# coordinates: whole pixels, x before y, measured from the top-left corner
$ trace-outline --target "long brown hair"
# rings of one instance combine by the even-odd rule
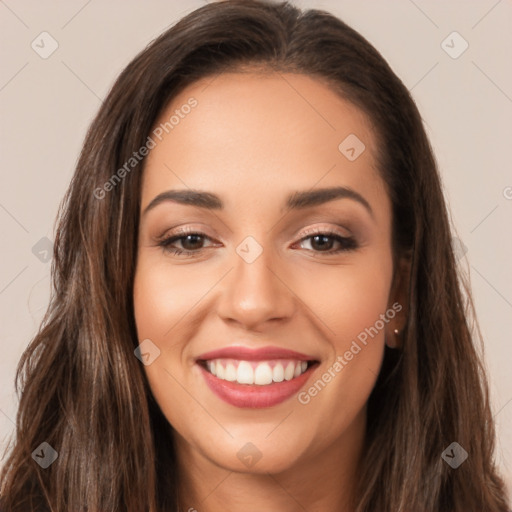
[[[15,383],[20,394],[15,443],[1,474],[1,492],[5,511],[177,511],[177,471],[172,429],[154,401],[141,366],[133,352],[138,343],[132,301],[143,161],[107,192],[97,193],[145,142],[159,113],[180,90],[199,79],[252,64],[273,71],[302,73],[322,80],[368,115],[379,137],[378,165],[393,205],[394,255],[410,254],[411,264],[407,327],[399,350],[386,349],[384,364],[368,404],[368,427],[357,498],[357,512],[460,512],[470,510],[501,512],[508,510],[503,486],[493,462],[495,433],[483,367],[472,339],[472,303],[457,270],[446,209],[435,161],[418,111],[408,91],[381,56],[362,36],[329,13],[316,10],[301,11],[290,4],[243,0],[212,3],[194,11],[164,33],[135,58],[120,75],[88,131],[78,165],[60,211],[52,268],[53,287],[50,305],[39,331],[21,358]],[[30,456],[43,441],[58,451],[58,460],[44,470]],[[440,456],[455,441],[469,454],[468,460],[454,470]]]

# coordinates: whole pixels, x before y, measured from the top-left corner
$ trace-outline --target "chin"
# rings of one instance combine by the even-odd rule
[[[206,446],[196,446],[199,450],[216,465],[224,469],[240,473],[255,474],[280,473],[292,468],[300,463],[305,454],[307,443],[305,443],[305,434],[297,428],[292,429],[293,434],[285,430],[279,435],[277,431],[269,435],[270,430],[266,428],[264,432],[255,432],[254,425],[238,429],[233,439],[221,444],[217,441]]]
[[[247,443],[233,456],[232,450],[227,450],[223,453],[215,452],[212,462],[223,469],[239,473],[243,473],[257,475],[276,474],[284,472],[296,466],[299,462],[299,457],[296,449],[290,448],[282,449],[277,452],[268,450],[264,448],[260,450],[254,445]]]

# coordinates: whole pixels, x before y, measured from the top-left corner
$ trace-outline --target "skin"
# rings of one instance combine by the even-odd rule
[[[324,388],[305,405],[293,397],[276,406],[262,409],[240,409],[224,402],[209,390],[195,361],[201,353],[232,345],[251,347],[276,346],[308,354],[320,362],[303,389],[308,389],[350,346],[360,333],[403,296],[402,273],[394,270],[391,242],[391,203],[384,183],[375,167],[376,142],[370,121],[357,109],[317,79],[295,74],[251,72],[224,74],[192,84],[173,100],[154,126],[166,120],[192,96],[199,104],[151,150],[144,169],[138,255],[134,292],[135,314],[139,341],[149,338],[162,352],[145,370],[153,393],[166,418],[176,430],[182,510],[235,512],[350,510],[366,424],[366,404],[381,366],[385,342],[394,347],[397,338],[393,331],[404,324],[405,307]],[[365,198],[373,213],[351,198],[338,199],[303,210],[281,211],[286,197],[293,191],[336,186],[348,187]],[[218,194],[226,205],[220,211],[166,201],[143,213],[158,193],[173,189],[196,189]],[[158,245],[161,237],[175,234],[178,227],[189,227],[206,235],[204,239],[174,241],[174,248],[196,250],[195,257],[173,255]],[[332,237],[324,248],[304,233],[312,227],[355,238],[358,248],[327,255],[341,246]],[[352,163],[338,149],[338,144],[354,132],[367,149]],[[247,236],[252,236],[264,251],[253,263],[247,263],[235,250]],[[236,455],[250,441],[261,454],[261,459],[249,468]]]

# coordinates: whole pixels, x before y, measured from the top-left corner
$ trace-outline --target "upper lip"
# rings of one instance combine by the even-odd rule
[[[277,359],[291,359],[303,361],[315,361],[314,357],[294,351],[273,346],[268,346],[255,349],[241,346],[231,346],[207,352],[201,355],[196,359],[203,361],[217,359],[232,359],[250,361],[257,361]]]

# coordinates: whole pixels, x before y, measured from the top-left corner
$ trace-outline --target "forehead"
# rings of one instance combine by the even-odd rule
[[[163,111],[155,124],[152,137],[156,144],[150,152],[145,166],[143,188],[143,205],[164,189],[175,187],[201,188],[220,192],[228,186],[235,193],[250,190],[269,199],[274,191],[310,188],[317,186],[341,185],[382,193],[383,185],[376,167],[376,142],[371,123],[362,111],[341,97],[319,79],[299,74],[241,72],[221,74],[203,79],[184,89]]]

